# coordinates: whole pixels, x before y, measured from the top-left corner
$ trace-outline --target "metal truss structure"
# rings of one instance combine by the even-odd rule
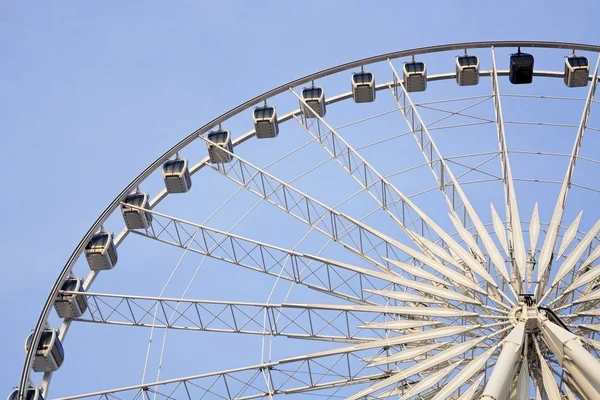
[[[48,399],[53,370],[36,375],[31,368],[42,356],[42,334],[51,327],[58,328],[58,340],[63,343],[71,326],[149,335],[141,384],[111,385],[120,378],[108,365],[94,380],[110,389],[69,391],[73,382],[55,382],[60,399],[272,399],[286,395],[291,398],[396,399],[462,400],[547,399],[600,399],[600,244],[600,215],[592,207],[600,190],[590,173],[600,165],[598,150],[585,151],[585,131],[597,133],[592,116],[600,62],[600,47],[569,43],[515,41],[463,43],[408,50],[354,61],[285,84],[238,106],[200,128],[157,159],[121,193],[90,228],[59,275],[32,334],[18,390],[18,400],[28,400],[27,389],[35,386]],[[585,69],[585,95],[509,93],[502,79],[516,71],[499,69],[498,48],[532,48],[557,57],[566,50],[598,57],[594,68]],[[115,231],[114,246],[145,254],[145,280],[157,280],[166,262],[160,254],[178,253],[179,258],[159,295],[148,281],[124,293],[96,280],[113,272],[92,270],[83,281],[83,292],[63,288],[67,279],[81,275],[85,249],[95,233]],[[412,70],[417,58],[446,57],[456,50],[476,52],[487,69],[477,67],[477,75],[491,84],[462,98],[424,98],[426,82],[446,85],[463,71],[456,60],[456,71],[426,76],[425,68]],[[254,106],[287,108],[296,103],[275,121],[280,137],[271,141],[255,140],[257,126],[218,147],[219,161],[198,157],[195,145],[216,146],[207,132],[240,123],[238,115]],[[194,202],[175,206],[169,201],[176,196],[161,187],[146,207],[125,202],[128,195],[153,186],[165,161],[189,155],[189,172],[202,195]],[[168,331],[194,344],[168,344],[176,352],[190,352],[200,348],[208,355],[223,352],[236,340],[261,340],[261,362],[252,363],[243,351],[223,358],[232,369],[214,368],[208,360],[197,365],[179,363],[174,377],[161,379]],[[371,82],[373,105],[353,105],[354,91],[316,99],[305,95],[302,85],[339,91],[334,77],[360,67],[392,78],[382,83]],[[511,119],[506,106],[518,114],[511,101],[544,101],[577,102],[584,107],[564,113],[580,121]],[[533,126],[570,132],[571,153],[539,144],[541,149],[512,146],[511,129],[525,132]],[[533,156],[548,157],[565,167],[558,177],[524,175]],[[57,299],[84,299],[87,307],[80,315],[57,319],[50,313]],[[147,218],[148,227],[128,228],[120,217],[119,207]],[[569,78],[566,70],[530,69],[536,78]],[[519,197],[531,184],[558,188],[548,205],[546,191]],[[204,263],[223,270],[202,273],[203,290],[191,287]],[[192,277],[182,272],[184,259],[202,259]],[[413,77],[422,78],[424,93],[416,93],[409,83]],[[454,144],[448,138],[458,131],[472,134]],[[155,332],[164,332],[162,348],[156,356]],[[156,380],[147,378],[154,357],[158,358]],[[116,283],[141,281],[134,271]],[[266,301],[239,301],[265,292]],[[120,355],[116,349],[109,362],[117,369]],[[224,300],[201,298],[204,293],[219,293]],[[581,205],[567,201],[577,190]],[[522,216],[531,202],[533,211],[528,221]],[[529,157],[519,173],[518,156]],[[575,173],[580,164],[586,164],[584,175]],[[122,262],[133,268],[131,255]],[[212,333],[215,343],[201,340]],[[236,219],[253,199],[256,203]],[[400,67],[399,59],[412,58]],[[74,350],[67,341],[65,353]]]

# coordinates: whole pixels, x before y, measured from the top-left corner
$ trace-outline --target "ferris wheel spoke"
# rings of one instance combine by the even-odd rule
[[[402,277],[389,271],[383,272],[309,254],[304,254],[263,243],[208,227],[179,219],[151,210],[155,221],[162,226],[167,226],[179,232],[179,241],[170,240],[174,235],[166,229],[161,230],[163,236],[147,231],[135,230],[133,233],[170,245],[182,248],[187,248],[189,252],[200,254],[283,279],[299,283],[316,290],[357,303],[373,303],[372,296],[381,291],[391,290],[393,287],[412,290],[445,307],[462,307],[467,304],[490,309],[466,291],[455,292],[446,287],[461,288],[415,267],[389,259],[392,264],[415,276],[443,286],[438,287]],[[406,248],[409,253],[417,256],[419,260],[429,261],[429,265],[435,270],[464,286],[482,291],[465,277],[451,270],[437,261],[428,260],[414,250]],[[190,232],[198,230],[197,239],[192,239]],[[407,299],[403,303],[416,304],[420,302]],[[168,223],[159,223],[164,218]]]
[[[455,344],[431,357],[426,358],[426,359],[395,373],[391,376],[347,398],[346,400],[357,400],[363,397],[371,394],[408,378],[413,375],[428,371],[451,359],[464,353],[475,347],[486,338],[480,337],[463,342]]]
[[[520,293],[523,289],[527,289],[524,284],[526,264],[526,253],[518,207],[510,164],[504,126],[504,119],[502,110],[501,99],[499,88],[498,73],[496,66],[494,47],[491,47],[493,68],[491,73],[492,93],[494,100],[495,117],[500,155],[502,175],[504,184],[506,214],[508,226],[509,236],[508,244],[511,260],[513,264],[511,270],[512,275],[511,280],[516,291]]]
[[[424,227],[428,226],[474,271],[494,287],[498,285],[481,264],[469,254],[450,236],[408,198],[375,169],[354,149],[319,115],[314,113],[315,118],[327,128],[327,134],[331,135],[329,142],[321,140],[322,144],[331,155],[343,166],[345,170],[353,176],[357,182],[363,186],[371,195],[389,214],[394,220],[423,251],[428,251],[412,234],[410,227],[415,228],[421,235],[425,235]],[[305,101],[292,90],[291,91],[305,107],[309,107]],[[409,211],[414,215],[410,217],[410,225],[408,225],[405,215]],[[401,204],[402,213],[397,211],[397,204]],[[394,204],[393,208],[396,212],[391,212],[390,204]],[[315,137],[320,136],[313,133]]]
[[[600,57],[599,55],[582,114],[569,162],[555,206],[547,233],[542,246],[539,258],[537,279],[538,283],[536,290],[539,297],[549,281],[550,267],[550,263],[552,262],[558,236],[559,227],[562,221],[564,211],[569,189],[571,185],[576,163],[592,106],[597,85],[600,62]]]
[[[406,280],[393,273],[369,269],[286,249],[177,218],[152,210],[150,211],[159,225],[161,220],[168,221],[160,225],[169,226],[159,234],[148,231],[134,230],[132,233],[176,247],[187,248],[189,252],[203,255],[286,280],[302,284],[310,288],[336,296],[352,302],[368,303],[372,295],[363,290],[368,289],[383,290]],[[191,236],[196,229],[200,230],[195,240],[191,240]],[[173,238],[175,229],[180,233],[177,240]]]
[[[386,198],[391,198],[391,193],[386,194],[375,190],[376,186],[371,183],[375,180],[379,180],[399,196],[403,196],[387,179],[376,170],[347,142],[341,137],[333,127],[326,122],[324,118],[315,113],[316,122],[323,125],[323,129],[319,128],[315,134],[306,123],[306,119],[297,119],[306,131],[329,153],[332,158],[336,159],[346,172],[354,178],[392,218],[399,226],[403,228],[410,238],[420,245],[422,249],[432,252],[439,257],[446,255],[445,261],[456,265],[456,260],[452,259],[445,250],[440,248],[442,254],[431,249],[429,245],[423,246],[424,242],[432,243],[433,246],[438,246],[412,231],[400,221],[396,207],[393,212],[385,203]],[[483,294],[488,294],[478,284],[474,284],[475,280],[471,280],[426,256],[414,251],[408,247],[404,247],[403,251],[418,260],[438,271],[441,267],[446,270],[445,276],[454,273],[453,277],[459,276],[462,282],[467,281],[466,285]],[[310,108],[303,99],[291,89],[290,90],[305,108]],[[415,222],[421,221],[419,227],[423,225],[423,220],[417,217],[417,221],[413,218],[411,226],[415,227]],[[394,260],[384,259],[386,261],[399,266]]]
[[[469,217],[484,245],[498,273],[509,283],[510,280],[504,260],[497,249],[490,236],[450,168],[446,160],[439,151],[426,125],[423,121],[418,110],[409,95],[392,63],[388,60],[394,76],[394,86],[390,88],[399,109],[404,118],[436,180],[450,210],[453,224],[457,227],[460,236],[474,254],[484,261],[483,255],[472,236],[464,227],[467,223],[466,217]],[[465,219],[461,220],[460,215],[464,215]]]
[[[494,345],[489,349],[473,359],[466,365],[462,368],[460,372],[453,377],[448,383],[441,387],[439,391],[431,400],[444,400],[450,398],[450,396],[470,379],[474,376],[487,368],[486,364],[488,360],[498,349],[499,345]],[[475,386],[478,387],[480,382],[481,381]]]
[[[432,247],[438,246],[404,226],[397,216],[399,211],[393,206],[394,211],[384,203],[385,198],[391,198],[391,194],[382,193],[378,190],[374,190],[375,186],[369,183],[376,179],[386,183],[391,191],[401,196],[403,195],[376,170],[368,164],[366,160],[341,137],[334,128],[327,123],[323,117],[315,114],[316,122],[323,125],[323,129],[319,126],[317,134],[306,123],[306,119],[301,120],[296,118],[303,127],[344,169],[350,175],[363,187],[392,218],[398,225],[402,227],[411,239],[421,247],[424,251],[435,254],[451,264],[457,264],[456,260],[451,258],[447,252],[440,248],[441,252],[437,252]],[[487,291],[483,291],[473,276],[469,279],[429,257],[425,261],[422,255],[407,247],[403,251],[431,267],[438,272],[440,268],[446,269],[445,275],[454,274],[455,282],[459,277],[462,284],[467,286],[487,296]],[[479,250],[470,234],[463,228],[461,235],[464,239],[468,237],[466,241]],[[307,109],[307,103],[291,89],[290,90]],[[423,219],[416,219],[421,222],[419,226],[423,227]],[[387,261],[398,266],[393,260],[385,259]],[[479,251],[480,259],[484,259],[483,254]],[[498,296],[494,296],[498,301],[503,302]],[[415,226],[414,218],[411,225]]]
[[[367,371],[357,363],[359,359],[351,353],[319,360],[304,358],[300,361],[283,360],[246,367],[154,382],[65,397],[55,400],[71,400],[88,398],[101,400],[114,398],[125,399],[137,399],[144,398],[146,392],[160,394],[159,398],[173,399],[178,398],[219,398],[233,400],[246,400],[285,395],[297,394],[367,383],[384,377],[389,374],[382,370],[375,372],[371,370]],[[265,393],[265,382],[268,386]]]
[[[384,339],[383,334],[378,331],[379,325],[389,323],[391,318],[410,317],[422,313],[421,317],[438,318],[465,317],[472,316],[473,313],[436,308],[368,306],[362,307],[340,305],[282,304],[216,301],[100,293],[85,293],[93,305],[88,314],[72,319],[77,322],[100,323],[113,325],[162,328],[195,331],[283,336],[296,339],[307,339],[346,343],[365,343]],[[393,320],[397,324],[393,329],[398,332],[443,323],[435,320]],[[154,308],[160,310],[154,320],[153,315]],[[66,294],[77,292],[62,292]]]
[[[227,150],[222,150],[233,158],[230,164],[208,164],[211,168],[225,176],[289,214],[312,226],[317,230],[343,245],[349,250],[382,270],[387,270],[383,263],[375,260],[368,253],[375,253],[379,259],[393,255],[397,260],[400,255],[407,254],[404,250],[407,246],[343,213],[339,212],[308,196],[292,186],[278,179]],[[432,221],[407,198],[405,204],[419,214],[419,218],[423,218],[426,224],[433,228],[440,237],[465,264],[483,278],[490,285],[496,289],[497,284],[484,267],[476,260],[448,234]],[[385,180],[378,180],[378,184],[383,184],[386,190],[390,189],[394,192],[393,187],[386,184]],[[397,200],[404,202],[405,196]],[[401,221],[404,225],[407,221]]]
[[[208,164],[208,166],[271,204],[312,227],[319,232],[341,244],[347,249],[365,260],[374,266],[383,270],[389,269],[381,262],[372,257],[381,259],[383,254],[392,255],[398,259],[404,257],[403,253],[399,251],[398,242],[371,227],[364,224],[356,219],[336,210],[305,194],[294,187],[246,161],[233,153],[223,150],[233,158],[230,164]]]
[[[423,229],[423,220],[410,208],[406,210],[404,206],[407,199],[380,173],[371,165],[320,115],[313,113],[318,131],[314,133],[311,127],[316,124],[307,125],[308,118],[295,118],[298,122],[333,159],[375,200],[402,229]],[[409,213],[410,226],[406,226],[406,219],[399,218],[398,205]],[[308,104],[290,87],[290,92],[296,97],[305,109],[309,109]],[[399,196],[399,200],[393,199]]]

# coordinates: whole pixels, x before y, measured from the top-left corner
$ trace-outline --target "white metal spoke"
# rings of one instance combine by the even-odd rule
[[[375,169],[363,158],[319,115],[314,115],[329,131],[320,135],[320,143],[327,143],[328,138],[331,144],[324,145],[328,152],[371,194],[392,217],[397,224],[406,230],[412,227],[421,235],[425,235],[424,226],[430,227],[442,240],[448,244],[471,269],[493,286],[497,286],[495,281],[482,266],[429,217]],[[415,214],[411,219],[411,225],[406,225],[405,213],[411,211]],[[291,92],[307,107],[304,101],[293,91]],[[396,210],[400,203],[402,212]],[[397,211],[395,213],[389,212],[391,208]],[[395,206],[390,208],[390,203]],[[411,237],[410,231],[406,232]]]
[[[278,304],[231,302],[97,293],[86,293],[92,306],[90,313],[73,320],[80,322],[90,322],[126,326],[134,326],[229,333],[284,336],[297,339],[312,339],[342,342],[367,342],[382,338],[376,330],[361,328],[362,324],[382,323],[390,316],[409,315],[413,314],[401,314],[412,310],[396,307],[388,310],[375,308],[353,308],[330,306],[326,307]],[[153,309],[159,310],[155,320],[153,316]],[[263,328],[263,319],[266,315],[267,327]]]
[[[383,380],[375,384],[368,388],[346,398],[346,400],[356,400],[408,378],[413,375],[426,371],[440,364],[466,352],[484,340],[484,338],[475,338],[452,346],[447,349],[412,366],[404,370],[398,372],[390,377]]]
[[[282,361],[262,364],[249,367],[185,377],[95,392],[59,398],[55,400],[72,400],[86,398],[104,400],[112,398],[127,399],[138,399],[147,392],[154,393],[162,393],[161,398],[218,398],[233,400],[240,400],[261,399],[265,397],[265,392],[262,374],[263,370],[268,376],[272,395],[288,395],[369,382],[387,375],[382,371],[378,373],[372,371],[368,374],[359,369],[355,371],[348,370],[347,363],[335,358],[327,363],[314,361],[307,359],[298,362],[290,361]],[[313,372],[316,366],[319,371],[323,368],[324,372]],[[346,355],[341,358],[350,359],[351,355]]]
[[[526,259],[525,247],[517,202],[515,193],[513,179],[508,154],[508,150],[506,141],[502,108],[499,88],[498,75],[496,65],[494,48],[492,46],[492,62],[493,68],[491,76],[492,88],[492,93],[494,97],[495,115],[502,171],[505,193],[505,197],[506,215],[508,223],[509,237],[509,250],[511,259],[513,263],[511,271],[514,276],[517,269],[519,274],[516,284],[517,290],[519,293],[523,283],[522,281],[525,275]]]
[[[244,187],[251,192],[312,227],[335,241],[342,243],[346,248],[376,266],[386,268],[369,254],[373,253],[380,258],[382,254],[394,255],[397,259],[401,259],[403,254],[398,251],[399,243],[370,227],[349,216],[334,209],[303,193],[294,187],[246,161],[233,153],[229,153],[233,158],[232,163],[226,164],[208,165],[234,182]]]
[[[560,224],[561,224],[569,189],[571,184],[576,162],[581,147],[581,143],[584,135],[588,120],[596,89],[598,77],[598,72],[600,64],[600,57],[599,55],[596,65],[579,125],[576,136],[575,141],[568,165],[557,200],[546,236],[539,257],[537,278],[539,283],[535,291],[539,296],[545,288],[550,265],[552,263]]]
[[[510,280],[505,263],[476,212],[470,203],[461,187],[444,158],[439,151],[417,109],[409,95],[392,63],[388,60],[394,75],[394,86],[390,89],[403,116],[434,176],[445,198],[447,204],[454,218],[455,225],[461,224],[463,239],[475,254],[482,255],[477,245],[463,226],[467,225],[467,220],[460,217],[469,217],[481,239],[496,269],[508,283]]]

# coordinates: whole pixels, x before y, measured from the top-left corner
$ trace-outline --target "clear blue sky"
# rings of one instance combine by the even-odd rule
[[[401,49],[451,42],[512,39],[549,40],[598,43],[597,0],[577,2],[577,12],[564,13],[571,3],[552,1],[436,1],[412,3],[410,11],[399,1],[193,1],[164,2],[152,1],[55,2],[7,0],[0,2],[0,151],[4,162],[0,174],[2,184],[0,246],[3,257],[0,284],[1,318],[4,322],[0,368],[0,397],[18,382],[23,356],[23,341],[32,328],[52,283],[77,242],[108,203],[146,166],[175,142],[207,121],[247,99],[294,78],[350,60]]]

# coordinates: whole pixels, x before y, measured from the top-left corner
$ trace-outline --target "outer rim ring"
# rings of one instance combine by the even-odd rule
[[[35,345],[30,347],[26,354],[18,390],[18,400],[24,400],[36,348],[58,291],[60,287],[71,271],[72,267],[81,254],[87,243],[95,232],[99,230],[103,223],[116,209],[122,200],[163,163],[202,134],[226,120],[267,99],[284,92],[293,87],[333,74],[361,66],[383,61],[414,55],[478,48],[511,47],[522,47],[564,49],[595,52],[600,54],[600,46],[596,45],[561,42],[537,41],[485,41],[481,42],[469,42],[423,47],[388,53],[353,61],[317,72],[292,81],[263,93],[233,108],[194,131],[158,158],[143,171],[116,197],[91,226],[68,259],[53,286],[43,307],[32,335],[32,341]]]

